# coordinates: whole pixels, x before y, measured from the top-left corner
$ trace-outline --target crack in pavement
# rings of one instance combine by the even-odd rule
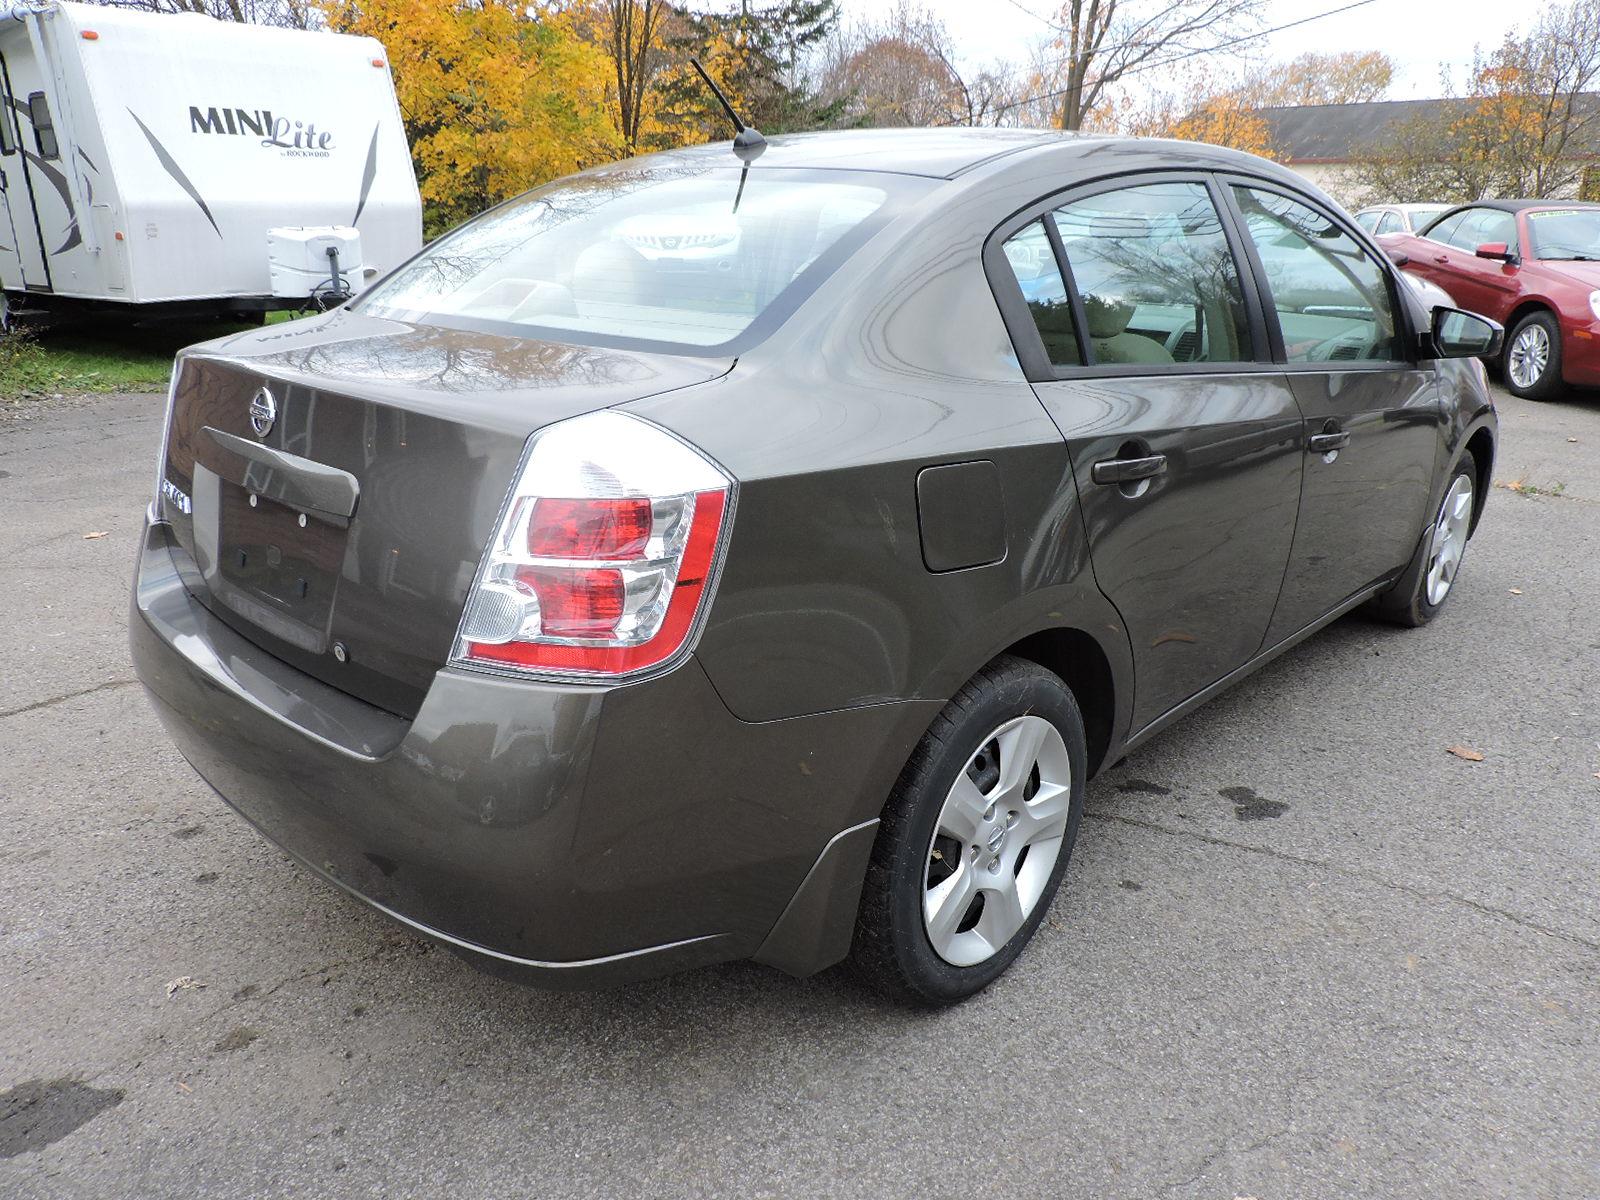
[[[169,1040],[167,1030],[155,1030],[139,1035],[138,1048],[85,1076],[85,1082],[99,1082],[108,1076],[120,1077],[148,1062],[157,1063],[164,1055],[170,1058],[183,1056],[187,1051],[176,1038]],[[358,956],[337,960],[287,975],[263,989],[244,997],[232,997],[206,1011],[193,1015],[182,1029],[182,1033],[194,1033],[228,1010],[263,999],[290,985],[329,973],[339,968],[368,960],[372,956]],[[128,1081],[128,1089],[132,1089],[132,1081]]]
[[[1342,867],[1329,861],[1312,858],[1260,845],[1236,841],[1214,835],[1176,828],[1119,814],[1086,810],[1085,818],[1118,823],[1178,838],[1192,839],[1208,844],[1258,854],[1293,864],[1319,869],[1335,875],[1371,883],[1424,900],[1442,900],[1467,907],[1483,915],[1495,917],[1532,931],[1565,941],[1600,954],[1600,943],[1573,933],[1553,928],[1514,913],[1450,891],[1425,889],[1396,881],[1376,873]]]
[[[130,678],[107,681],[81,690],[34,702],[12,709],[0,710],[0,720],[35,711],[74,699],[107,690],[134,685],[139,681]]]
[[[396,948],[394,941],[384,940],[366,953],[348,956],[292,972],[245,995],[236,994],[204,1011],[192,1015],[183,1026],[181,1033],[194,1033],[229,1010],[258,1003],[293,985],[331,974],[341,968],[381,961]],[[85,1079],[89,1082],[101,1081],[108,1076],[117,1077],[148,1062],[157,1062],[164,1056],[179,1057],[187,1052],[175,1037],[169,1040],[167,1031],[158,1030],[142,1034],[138,1049],[96,1070]]]
[[[1193,1174],[1183,1179],[1176,1181],[1161,1188],[1160,1194],[1165,1195],[1197,1182],[1207,1173],[1219,1158],[1231,1153],[1248,1154],[1264,1148],[1272,1142],[1290,1134],[1292,1130],[1280,1130],[1269,1134],[1233,1151],[1226,1141],[1220,1146],[1206,1154]]]

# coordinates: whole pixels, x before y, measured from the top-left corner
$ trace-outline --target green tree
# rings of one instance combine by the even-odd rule
[[[700,57],[725,91],[738,97],[740,116],[766,134],[815,128],[828,124],[836,115],[837,103],[824,102],[803,70],[808,56],[828,38],[839,20],[837,0],[782,0],[757,8],[745,3],[737,13],[683,11],[670,26],[665,44],[679,66],[661,88],[662,109],[678,114],[716,139],[728,136],[727,120],[696,74],[682,69],[691,55]]]

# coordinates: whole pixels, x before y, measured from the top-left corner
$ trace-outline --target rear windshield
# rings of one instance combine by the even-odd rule
[[[741,170],[734,168],[620,171],[567,179],[499,206],[441,239],[372,290],[360,305],[366,312],[400,319],[601,345],[628,346],[697,354],[734,354],[770,333],[834,268],[928,182],[912,178],[833,171]]]

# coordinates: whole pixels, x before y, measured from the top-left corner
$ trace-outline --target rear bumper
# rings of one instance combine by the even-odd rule
[[[761,724],[741,723],[728,712],[696,661],[646,683],[607,688],[530,683],[447,669],[439,672],[414,720],[408,722],[311,678],[267,654],[221,622],[185,591],[169,554],[167,526],[146,527],[129,624],[134,667],[178,749],[228,804],[307,867],[412,928],[551,986],[589,987],[651,976],[710,962],[758,956],[801,974],[843,956],[859,887],[860,825],[872,821],[937,703],[892,703]],[[841,866],[842,843],[856,854]]]

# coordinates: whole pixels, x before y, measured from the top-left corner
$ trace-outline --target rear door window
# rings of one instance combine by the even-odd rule
[[[59,147],[45,93],[41,92],[30,93],[28,102],[30,118],[34,130],[37,152],[42,160],[59,160]]]
[[[1057,366],[1081,366],[1083,361],[1069,297],[1043,222],[1033,221],[1004,242],[1003,249],[1037,328],[1050,362]]]
[[[1260,260],[1264,284],[1279,320],[1287,361],[1293,363],[1351,361],[1394,361],[1401,357],[1387,273],[1331,216],[1277,192],[1237,185],[1233,188],[1248,234]]]
[[[1375,233],[1381,234],[1404,232],[1404,224],[1400,215],[1392,211],[1384,213],[1377,225]]]
[[[1053,214],[1071,275],[1082,304],[1091,364],[1162,368],[1175,364],[1248,362],[1254,356],[1239,273],[1208,188],[1200,182],[1176,181],[1138,185],[1092,195],[1057,208]]]

